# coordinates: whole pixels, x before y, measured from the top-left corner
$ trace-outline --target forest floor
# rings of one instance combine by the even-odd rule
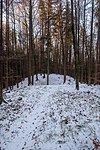
[[[43,79],[42,76],[39,76],[39,81],[35,81],[35,86],[27,86],[27,79],[21,83],[18,90],[15,85],[13,90],[4,91],[4,97],[8,104],[2,104],[0,107],[0,150],[91,150],[96,149],[100,150],[100,85],[93,85],[89,86],[85,84],[80,84],[80,89],[78,92],[75,88],[75,82],[73,78],[67,77],[66,83],[63,85],[63,76],[51,74],[50,77],[50,85],[46,86],[46,79]]]

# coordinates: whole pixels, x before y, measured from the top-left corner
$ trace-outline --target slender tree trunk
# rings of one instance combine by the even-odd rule
[[[8,89],[8,84],[9,70],[9,0],[6,0],[6,89]]]
[[[99,0],[98,9],[98,32],[97,43],[96,54],[95,67],[95,83],[96,83],[100,82],[100,69],[99,71],[100,65],[100,2]]]
[[[35,64],[34,59],[35,61],[34,56],[35,58],[34,51],[35,47],[34,46],[34,41],[31,42],[33,42],[32,47],[32,85],[34,85],[34,75],[35,69],[34,68],[38,66],[35,66]]]
[[[28,85],[32,84],[33,81],[31,80],[32,70],[33,72],[32,67],[32,58],[33,60],[32,55],[33,51],[32,38],[33,34],[31,33],[33,33],[32,24],[32,0],[30,0],[29,13],[29,56],[28,60],[29,62],[28,61],[29,65],[28,80]]]
[[[48,31],[47,44],[47,85],[49,85],[49,72],[50,58],[50,24],[49,13],[48,16]]]
[[[68,67],[68,71],[69,75],[72,75],[71,68],[71,63],[72,65],[71,59],[72,61],[72,47],[70,45],[69,52],[69,59],[68,63],[69,61]]]
[[[84,14],[83,27],[83,36],[82,49],[82,55],[81,68],[81,82],[83,82],[84,70],[84,64],[85,66],[84,61],[84,50],[85,36],[85,20],[86,16],[85,18],[86,14],[86,7],[85,9],[86,5],[86,0],[84,0],[84,12],[83,16]]]
[[[78,14],[77,12],[78,17],[77,22],[77,53],[78,57],[77,55],[78,59],[78,65],[77,63],[78,67],[77,65],[78,69],[78,77],[80,80],[80,73],[79,75],[80,69],[80,52],[79,54],[80,48],[80,0],[78,0],[78,6],[77,4],[78,10]]]
[[[45,63],[44,50],[44,39],[45,41],[44,36],[44,31],[46,27],[44,29],[43,21],[42,19],[42,33],[41,46],[41,75],[43,72],[43,78],[45,78]]]
[[[2,93],[2,58],[3,54],[1,53],[3,53],[3,49],[2,45],[3,41],[2,34],[2,10],[3,4],[3,0],[1,0],[0,9],[0,19],[1,17],[0,22],[0,104],[1,104],[3,100]]]
[[[77,45],[77,39],[75,35],[76,31],[75,33],[74,26],[74,19],[73,6],[73,0],[71,0],[71,14],[72,24],[72,28],[73,42],[74,51],[75,63],[75,71],[76,85],[76,89],[79,90],[79,82],[78,71],[79,73],[78,66],[78,58]]]
[[[17,48],[16,38],[16,34],[15,23],[15,15],[13,3],[12,2],[12,7],[13,15],[14,27],[14,48],[15,52]]]
[[[49,85],[49,80],[50,66],[50,45],[51,47],[50,38],[50,11],[51,3],[49,2],[52,2],[48,0],[48,20],[47,31],[48,29],[47,34],[47,85]]]
[[[16,30],[15,23],[16,25],[15,21],[15,17],[14,6],[12,2],[12,8],[13,18],[13,22],[14,30],[12,34],[13,34],[12,39],[13,43],[13,47],[12,52],[15,53],[13,52],[17,51],[17,47],[16,34]],[[14,82],[13,84],[14,78],[12,74],[12,88],[13,90],[13,86]],[[13,69],[13,59],[12,61],[12,67]],[[12,71],[13,71],[14,70],[12,70]]]
[[[66,80],[66,76],[68,73],[68,47],[69,49],[68,40],[69,37],[68,36],[69,32],[68,34],[69,31],[68,30],[69,18],[68,20],[69,15],[68,17],[69,13],[68,15],[69,11],[68,13],[69,9],[68,0],[66,0],[66,23],[65,36],[65,43],[64,56],[64,84]]]
[[[8,89],[8,83],[9,79],[8,81],[9,75],[9,2],[10,1],[6,0],[6,89]]]
[[[92,10],[91,23],[91,27],[90,40],[90,45],[89,58],[88,72],[88,84],[91,84],[91,76],[92,64],[91,66],[92,60],[92,53],[93,39],[93,24],[94,10],[94,0],[92,0]]]
[[[62,20],[62,3],[61,0],[59,0],[59,2],[60,4],[59,4],[59,13],[60,13],[60,40],[61,40],[61,50],[62,50],[62,58],[61,59],[62,59],[62,64],[63,64],[63,74],[64,74],[64,82],[63,83],[65,83],[66,80],[66,49],[64,48],[64,39],[63,39],[63,20]],[[61,73],[62,73],[62,69],[61,69]],[[61,67],[62,68],[62,67]]]
[[[100,0],[99,2],[99,13],[98,26],[98,64],[100,64]]]

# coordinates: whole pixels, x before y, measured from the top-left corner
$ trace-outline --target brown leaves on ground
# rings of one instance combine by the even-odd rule
[[[95,138],[93,141],[93,145],[94,144],[96,150],[99,148],[100,148],[100,142],[97,142]]]
[[[32,140],[36,140],[37,138],[34,133],[32,136]]]

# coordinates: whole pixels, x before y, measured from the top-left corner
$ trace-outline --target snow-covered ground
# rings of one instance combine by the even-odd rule
[[[78,92],[75,88],[75,82],[73,78],[67,77],[66,83],[63,85],[63,76],[51,74],[50,77],[50,85],[46,86],[46,80],[39,76],[39,81],[35,81],[35,86],[27,86],[27,78],[22,84],[21,82],[19,90],[15,86],[13,90],[4,91],[4,95],[5,99],[9,104],[2,104],[0,107],[0,150],[87,150],[100,149],[100,85],[93,86],[89,86],[85,84],[80,84],[80,89]]]

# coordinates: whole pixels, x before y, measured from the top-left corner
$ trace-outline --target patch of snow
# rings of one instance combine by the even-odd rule
[[[2,104],[0,107],[0,144],[1,150],[79,150],[86,149],[84,150],[92,149],[96,148],[93,142],[94,139],[100,143],[100,133],[99,135],[100,129],[100,85],[95,85],[89,86],[86,84],[80,84],[80,89],[78,92],[75,88],[75,81],[72,77],[67,77],[66,83],[63,85],[63,76],[59,75],[51,74],[50,77],[50,85],[46,86],[46,78],[44,79],[39,74],[39,80],[35,82],[35,86],[27,86],[27,79],[21,83],[18,90],[15,85],[13,90],[5,93],[5,99],[10,104]]]

